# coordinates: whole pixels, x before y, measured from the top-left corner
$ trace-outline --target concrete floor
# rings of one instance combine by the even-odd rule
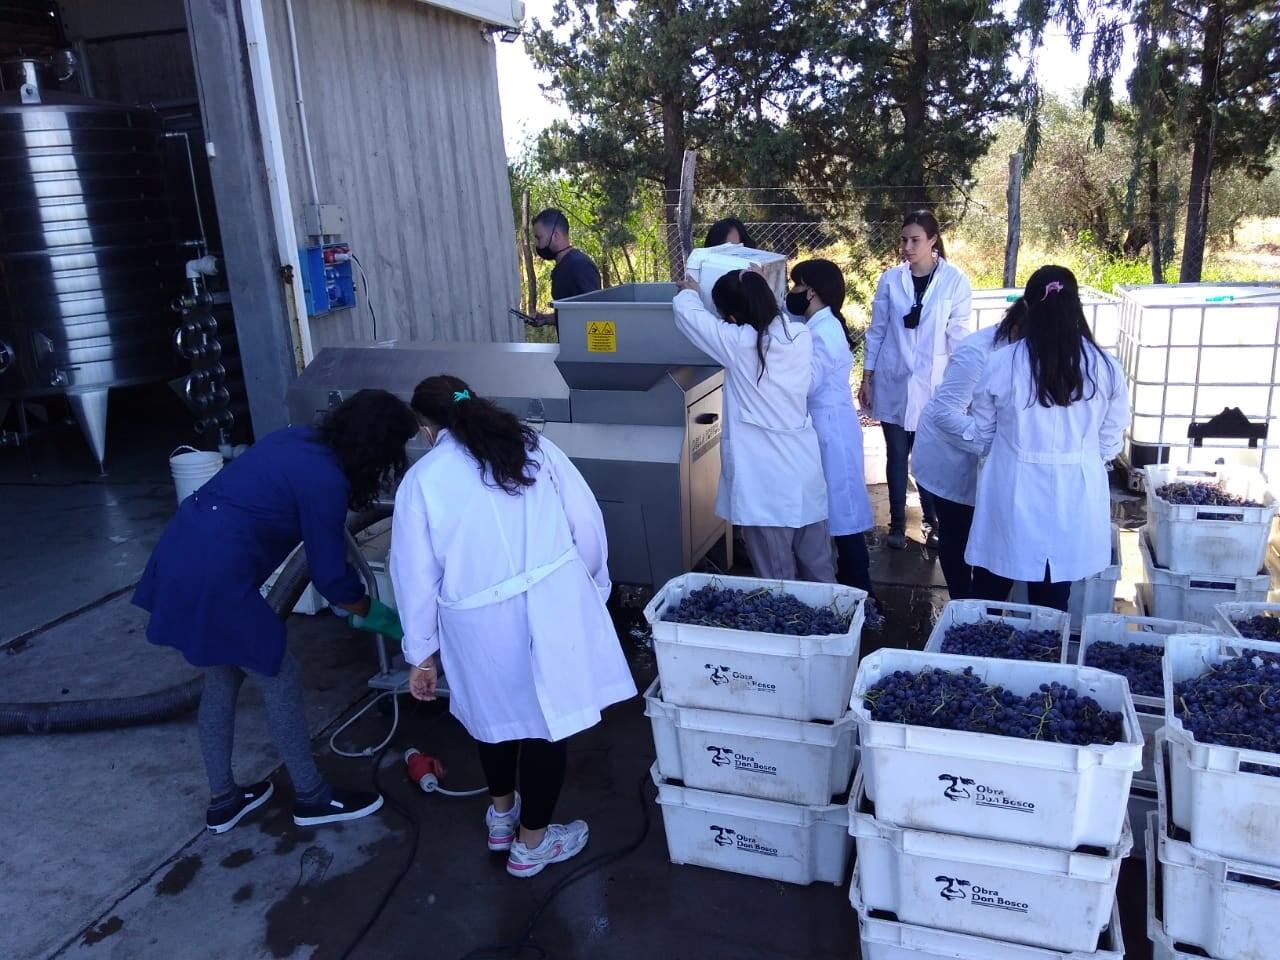
[[[0,604],[0,646],[136,583],[158,536],[176,507],[167,458],[176,445],[192,441],[191,419],[166,385],[158,385],[112,391],[109,410],[106,476],[101,476],[77,425],[55,404],[50,429],[21,448],[0,448]]]
[[[265,810],[221,838],[202,830],[205,789],[192,716],[150,727],[69,736],[0,738],[0,809],[9,825],[0,848],[0,875],[7,877],[0,957],[111,960],[344,957],[403,870],[404,879],[351,956],[359,958],[462,957],[486,943],[520,940],[540,902],[571,872],[569,864],[522,883],[506,876],[501,858],[484,850],[481,820],[486,800],[425,796],[405,779],[400,756],[408,745],[440,757],[449,769],[444,785],[459,790],[483,783],[469,737],[442,707],[405,700],[399,730],[377,773],[380,787],[392,803],[375,817],[314,831],[293,828],[287,775],[276,771],[277,795]],[[844,888],[822,884],[805,888],[671,864],[647,772],[654,758],[650,730],[639,699],[609,710],[604,723],[574,740],[560,815],[588,819],[593,841],[579,862],[629,846],[650,823],[638,849],[571,886],[538,916],[533,938],[554,958],[698,958],[845,960],[858,957],[856,923]],[[176,655],[144,643],[143,615],[119,596],[8,648],[0,674],[0,701],[127,694],[180,682],[190,671]],[[291,619],[291,646],[304,663],[311,727],[318,735],[364,700],[364,680],[375,670],[371,644],[329,616]],[[896,554],[875,546],[872,565],[890,623],[883,633],[864,635],[863,653],[882,645],[919,647],[945,597],[933,560],[917,545]],[[257,698],[247,685],[237,742],[237,772],[245,782],[265,776],[276,764]],[[1131,957],[1148,958],[1142,870],[1127,864],[1120,889]],[[372,762],[334,757],[323,736],[316,743],[323,768],[341,786],[365,785],[374,775]],[[639,688],[655,674],[651,650],[631,631],[635,614],[621,613],[619,626]],[[374,710],[342,736],[349,750],[383,738],[390,720]],[[48,599],[41,609],[53,613],[65,597]],[[31,565],[42,559],[43,549],[22,554]]]

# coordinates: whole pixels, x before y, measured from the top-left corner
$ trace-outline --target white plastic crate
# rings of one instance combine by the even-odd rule
[[[1067,661],[1070,624],[1069,616],[1057,610],[1032,605],[975,600],[952,600],[947,602],[932,630],[924,648],[925,652],[942,653],[942,642],[948,629],[959,624],[969,624],[987,620],[1002,622],[1019,630],[1054,631],[1061,639],[1059,656],[1054,662],[1063,663]]]
[[[846,877],[853,841],[847,832],[847,805],[802,806],[693,789],[663,780],[656,763],[650,772],[658,788],[657,804],[661,807],[671,861],[797,884],[820,882],[842,884]]]
[[[877,819],[865,800],[861,773],[857,774],[850,800],[850,831],[856,842],[859,885],[851,888],[851,901],[860,900],[868,909],[891,912],[906,923],[1064,951],[1096,949],[1099,934],[1108,924],[1121,864],[1133,845],[1127,823],[1119,844],[1104,853],[1093,854],[897,827]]]
[[[1269,573],[1264,573],[1246,577],[1222,577],[1192,573],[1180,573],[1156,565],[1149,538],[1148,527],[1139,530],[1139,547],[1143,565],[1145,582],[1150,590],[1142,591],[1147,613],[1157,618],[1193,621],[1216,628],[1218,621],[1216,607],[1220,602],[1235,601],[1255,602],[1267,600],[1271,583]]]
[[[667,582],[643,611],[653,633],[655,654],[665,701],[674,705],[799,720],[838,720],[844,715],[858,662],[866,592],[842,585],[770,580],[688,573]],[[839,613],[852,616],[848,632],[838,635],[801,637],[664,621],[661,616],[689,593],[708,584],[721,588],[782,591],[812,606],[834,606]]]
[[[861,755],[867,791],[880,819],[901,826],[1069,849],[1085,846],[1111,847],[1120,842],[1127,814],[1127,803],[1132,777],[1141,767],[1143,738],[1125,679],[1109,672],[1079,666],[978,658],[881,648],[864,659],[856,677],[851,706],[858,718]],[[1055,681],[1097,700],[1103,708],[1123,713],[1124,741],[1110,745],[1078,746],[872,720],[862,696],[882,677],[898,670],[940,669],[959,671],[968,666],[983,680],[1024,695]]]
[[[1211,628],[1190,621],[1164,620],[1150,617],[1107,614],[1087,617],[1077,654],[1077,662],[1082,666],[1086,665],[1086,653],[1091,645],[1101,641],[1125,645],[1146,644],[1164,647],[1165,639],[1171,634],[1211,632]],[[1164,725],[1164,697],[1137,694],[1130,691],[1144,736],[1143,765],[1137,779],[1154,782],[1153,747],[1153,734]]]
[[[858,901],[856,891],[857,878],[855,872],[854,889],[850,897],[858,914],[861,952],[860,960],[1124,960],[1124,946],[1117,903],[1112,901],[1109,924],[1096,950],[1063,952],[913,925],[877,916]]]
[[[1222,577],[1248,577],[1264,569],[1267,545],[1278,502],[1260,471],[1235,465],[1195,466],[1159,464],[1146,467],[1147,527],[1155,560],[1170,570]],[[1264,505],[1256,507],[1206,506],[1173,504],[1157,496],[1158,487],[1173,482],[1218,484],[1229,493]]]
[[[1155,839],[1160,878],[1160,906],[1163,931],[1172,945],[1184,944],[1201,949],[1216,960],[1274,960],[1277,955],[1274,928],[1275,917],[1280,910],[1280,868],[1225,858],[1169,836],[1168,804],[1161,790],[1161,803],[1149,820],[1148,843]]]
[[[1217,624],[1224,633],[1238,637],[1243,636],[1236,626],[1236,621],[1249,619],[1260,615],[1280,618],[1280,603],[1266,602],[1228,602],[1217,604],[1216,609],[1218,617]]]
[[[645,692],[645,714],[651,719],[659,772],[666,781],[682,781],[687,787],[805,805],[824,805],[847,789],[857,760],[857,722],[850,714],[832,724],[799,721],[674,706],[663,701],[658,679]]]
[[[882,426],[878,423],[872,426],[862,423],[864,479],[866,486],[882,485],[887,483],[887,451]]]
[[[1072,583],[1068,605],[1071,632],[1076,635],[1082,630],[1083,620],[1090,615],[1114,612],[1116,588],[1121,576],[1121,556],[1118,526],[1113,524],[1111,562],[1106,568],[1090,577]],[[1010,597],[1016,603],[1027,603],[1027,583],[1015,580]]]
[[[1174,824],[1189,833],[1193,843],[1204,852],[1280,867],[1280,777],[1240,770],[1244,763],[1280,769],[1280,754],[1198,742],[1177,717],[1173,692],[1175,683],[1200,675],[1232,655],[1237,638],[1181,635],[1170,638],[1165,659],[1166,725],[1156,743],[1157,781],[1160,776],[1160,741],[1167,740],[1171,792],[1168,800]],[[1255,648],[1280,653],[1280,644],[1250,643]]]

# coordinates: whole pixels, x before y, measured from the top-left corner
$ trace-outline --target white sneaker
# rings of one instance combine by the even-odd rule
[[[520,811],[520,797],[517,792],[513,808],[505,813],[498,813],[491,804],[486,811],[485,819],[488,835],[488,850],[495,852],[504,852],[510,850],[518,830]]]
[[[588,825],[583,821],[577,820],[564,825],[552,824],[548,826],[543,840],[539,846],[531,850],[521,841],[517,839],[512,843],[506,871],[514,877],[531,877],[539,873],[548,865],[568,860],[582,851],[589,839]]]

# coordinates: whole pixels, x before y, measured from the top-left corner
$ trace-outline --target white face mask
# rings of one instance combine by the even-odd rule
[[[437,434],[433,433],[430,427],[422,424],[419,428],[419,433],[426,442],[428,448],[434,447],[437,438]]]

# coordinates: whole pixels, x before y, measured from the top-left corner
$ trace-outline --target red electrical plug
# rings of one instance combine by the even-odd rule
[[[445,774],[445,769],[443,765],[438,759],[424,754],[415,748],[410,748],[404,755],[407,773],[410,780],[418,784],[424,792],[434,792],[438,786],[440,780]]]

